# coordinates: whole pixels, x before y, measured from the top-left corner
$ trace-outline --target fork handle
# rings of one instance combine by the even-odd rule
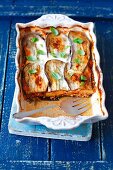
[[[54,108],[59,106],[55,105],[48,105],[50,106],[45,106],[45,107],[34,110],[30,111],[22,112],[18,112],[13,114],[13,118],[17,119],[21,119],[25,117],[27,117],[33,114],[44,111],[44,110]]]

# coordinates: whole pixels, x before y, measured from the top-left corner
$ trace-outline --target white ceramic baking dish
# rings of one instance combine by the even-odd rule
[[[94,48],[92,52],[96,65],[93,71],[96,84],[96,91],[91,97],[92,109],[91,114],[81,115],[76,116],[72,117],[68,116],[44,116],[44,115],[32,117],[25,117],[21,119],[17,119],[15,120],[23,123],[40,124],[44,125],[49,128],[60,130],[61,129],[70,129],[78,127],[81,123],[91,123],[106,119],[108,117],[108,113],[105,106],[105,94],[102,83],[103,83],[103,75],[100,68],[100,58],[96,45],[96,37],[93,31],[94,25],[92,22],[84,23],[76,21],[64,15],[58,14],[47,14],[49,15],[44,15],[39,18],[36,20],[25,24],[21,23],[16,23],[17,37],[16,39],[17,51],[15,60],[16,64],[16,68],[17,68],[15,77],[16,87],[16,96],[17,112],[33,110],[38,108],[38,104],[34,103],[30,103],[26,101],[23,97],[22,92],[20,86],[20,71],[19,64],[20,50],[19,45],[20,33],[19,29],[22,28],[33,26],[38,26],[44,28],[49,26],[58,27],[56,26],[67,27],[78,26],[82,26],[83,28],[87,28],[92,39],[94,44]],[[42,108],[45,104],[46,103],[42,103]]]

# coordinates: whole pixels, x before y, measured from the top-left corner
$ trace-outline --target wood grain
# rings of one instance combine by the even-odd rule
[[[106,162],[100,161],[84,161],[86,162],[78,161],[54,161],[56,162],[50,161],[20,161],[21,162],[17,161],[6,161],[8,162],[3,161],[3,163],[0,163],[0,169],[3,170],[9,169],[13,170],[17,169],[26,170],[37,170],[35,169],[40,170],[112,170],[113,168],[113,163],[111,162],[104,161]]]
[[[0,29],[0,113],[2,112],[2,107],[3,101],[4,91],[5,75],[6,67],[7,59],[8,45],[9,41],[10,25],[10,21],[2,19],[1,21],[0,19],[0,26],[1,24]],[[2,119],[2,115],[0,114],[0,119]],[[1,126],[1,122],[0,120],[0,124]],[[1,27],[2,25],[3,27]],[[4,27],[4,29],[2,28]]]
[[[96,1],[83,0],[75,1],[71,0],[69,1],[59,0],[61,1],[53,0],[54,1],[48,0],[38,1],[34,0],[30,1],[26,0],[21,1],[19,0],[5,0],[0,2],[0,111],[2,108],[2,102],[3,104],[2,128],[0,134],[0,170],[13,169],[62,169],[66,169],[87,170],[91,169],[98,170],[113,170],[113,102],[113,45],[113,1]],[[82,142],[64,141],[56,140],[52,140],[41,139],[29,137],[24,137],[13,135],[9,135],[7,126],[9,118],[10,110],[13,96],[14,88],[14,83],[15,65],[14,61],[16,52],[15,42],[15,38],[16,34],[14,24],[17,22],[27,22],[36,19],[43,14],[47,14],[48,13],[60,13],[65,14],[70,16],[74,19],[92,21],[96,21],[97,46],[100,53],[101,59],[100,61],[102,70],[104,74],[104,86],[106,93],[106,104],[109,114],[109,118],[105,121],[95,124],[93,130],[93,136],[90,142]],[[10,33],[10,21],[12,18],[13,22],[11,29],[11,36]],[[6,81],[5,83],[6,63],[7,67]],[[9,54],[8,51],[8,42],[9,44]],[[8,54],[8,63],[7,60],[7,52]],[[9,41],[9,34],[10,36],[10,44]],[[5,92],[4,89],[4,82],[5,84]],[[6,18],[2,18],[3,15]],[[51,160],[53,161],[46,161]]]
[[[98,41],[97,43],[101,58],[101,65],[104,76],[104,86],[106,93],[106,106],[108,110],[109,116],[109,117],[106,121],[102,121],[100,124],[101,128],[100,130],[101,134],[102,150],[102,160],[106,160],[113,161],[113,143],[112,145],[113,137],[113,43],[112,45],[113,37],[113,22],[97,22],[96,25],[96,29]]]
[[[71,141],[51,140],[51,160],[54,161],[58,160],[59,161],[76,161],[97,160],[101,160],[100,146],[99,129],[99,125],[100,124],[96,123],[93,128],[93,130],[92,139],[88,142],[81,142]]]
[[[16,36],[15,23],[13,22],[11,27],[11,31],[9,47],[8,59],[7,66],[6,81],[4,97],[3,109],[2,126],[0,136],[0,161],[3,160],[48,160],[49,141],[46,139],[41,139],[29,137],[18,136],[14,135],[10,135],[8,132],[8,124],[10,112],[13,96],[15,85],[14,77],[15,75],[15,56],[16,52],[15,41]]]
[[[52,13],[56,13],[65,14],[70,16],[86,18],[95,18],[100,19],[98,18],[104,19],[102,18],[109,19],[113,18],[113,10],[112,5],[113,7],[113,2],[111,1],[107,1],[107,3],[104,1],[92,1],[86,0],[82,1],[82,0],[77,1],[69,0],[71,1],[66,1],[62,0],[60,1],[52,0],[54,1],[48,0],[49,1],[43,0],[45,1],[40,1],[32,0],[34,1],[28,0],[30,1],[24,0],[23,1],[17,0],[12,0],[12,4],[8,4],[6,0],[5,1],[1,2],[0,9],[0,16],[39,16],[45,14]],[[5,2],[6,1],[6,4]]]

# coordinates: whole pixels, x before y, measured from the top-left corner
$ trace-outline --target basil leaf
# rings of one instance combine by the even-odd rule
[[[84,41],[80,38],[77,38],[73,39],[74,44],[75,43],[82,44],[83,42]]]
[[[35,37],[31,39],[32,42],[36,42],[40,40],[39,39]]]
[[[34,56],[27,56],[27,58],[26,56],[27,60],[32,61],[36,61],[38,59]]]
[[[67,57],[65,52],[61,52],[59,53],[61,58],[66,58]]]
[[[30,69],[32,70],[29,70],[30,75],[31,74],[35,74],[37,71],[34,69]]]
[[[42,50],[37,50],[37,54],[40,55],[38,54],[45,55],[45,52]]]
[[[50,54],[53,56],[51,57],[57,58],[56,54],[52,51]]]
[[[41,47],[43,47],[43,44],[40,44]]]
[[[84,50],[77,50],[77,54],[81,55],[82,56],[86,55],[85,54]]]
[[[53,27],[50,28],[52,33],[57,36],[59,33],[57,29]]]
[[[80,84],[80,86],[84,86],[85,84],[85,82],[83,80]]]
[[[66,47],[65,45],[65,50],[71,47],[68,45]]]
[[[61,78],[61,77],[58,73],[54,72],[51,73],[51,74],[53,78],[57,79],[55,80],[60,80]]]
[[[80,77],[81,81],[86,81],[87,79],[84,75],[80,75],[82,76]]]
[[[75,58],[74,61],[75,63],[80,64],[81,62],[79,58]]]

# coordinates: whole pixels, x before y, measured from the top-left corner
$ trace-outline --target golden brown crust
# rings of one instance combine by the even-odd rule
[[[76,89],[78,90],[68,91],[62,90],[51,92],[40,93],[36,93],[26,94],[25,97],[26,99],[31,100],[40,99],[38,98],[43,99],[53,99],[51,100],[55,99],[60,98],[58,97],[69,96],[82,97],[86,97],[86,98],[92,95],[95,91],[95,89],[90,90],[82,89]]]
[[[38,63],[32,64],[30,63],[28,64],[24,67],[22,75],[23,75],[22,78],[22,80],[23,88],[27,95],[28,94],[39,92],[45,92],[47,89],[47,85],[48,85],[45,81],[43,77],[41,75],[41,69],[39,64]],[[36,70],[36,73],[32,74],[28,72],[32,70],[34,70],[32,69]]]
[[[65,45],[63,41],[62,42],[62,37],[60,35],[56,36],[54,34],[50,33],[49,35],[48,33],[47,40],[47,45],[49,53],[50,51],[50,47],[54,49],[57,49],[59,51],[63,51],[65,47]]]

